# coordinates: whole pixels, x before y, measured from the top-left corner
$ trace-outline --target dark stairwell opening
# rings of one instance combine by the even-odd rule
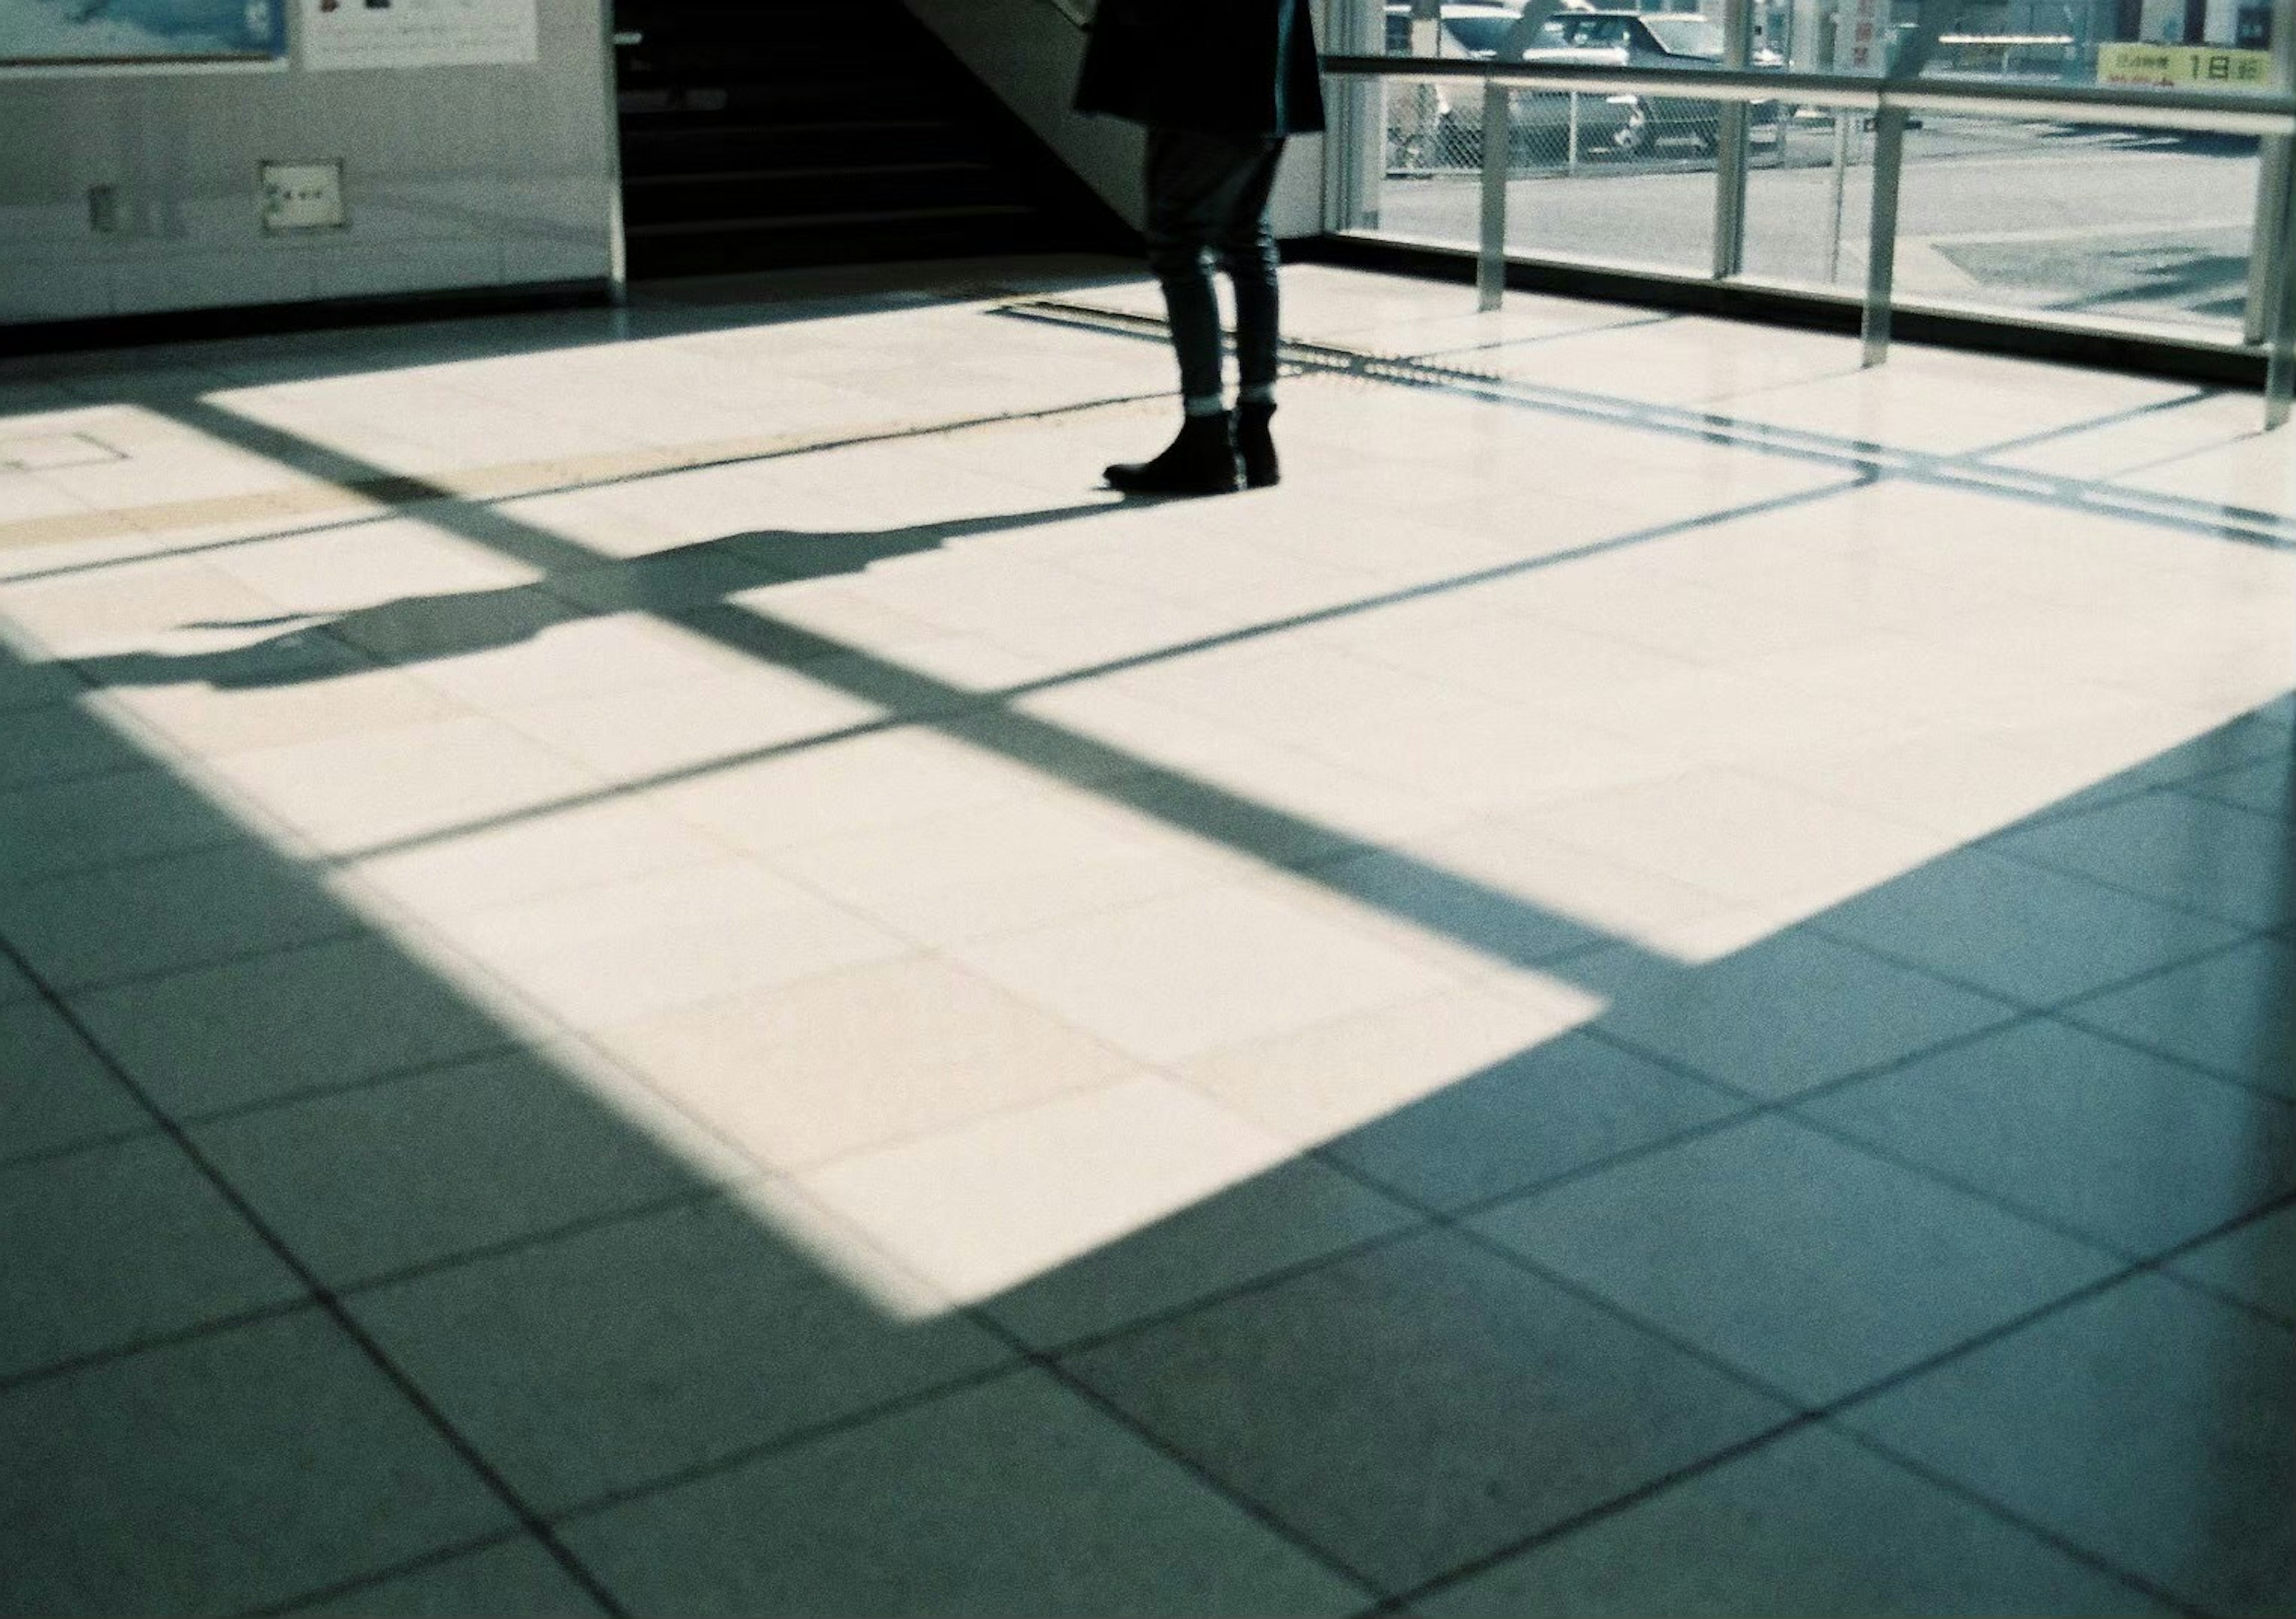
[[[651,278],[898,260],[1071,250],[1136,250],[1137,237],[896,0],[617,0],[615,13],[624,212],[631,276]]]

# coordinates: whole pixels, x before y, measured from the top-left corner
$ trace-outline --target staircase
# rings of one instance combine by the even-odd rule
[[[897,0],[615,0],[625,226],[632,278],[936,258],[1135,246],[1121,222],[1048,153]]]

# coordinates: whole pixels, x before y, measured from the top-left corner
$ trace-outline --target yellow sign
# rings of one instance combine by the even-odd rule
[[[2267,88],[2270,83],[2270,52],[2185,45],[2117,43],[2099,46],[2096,81],[2105,85],[2148,86],[2177,88]]]

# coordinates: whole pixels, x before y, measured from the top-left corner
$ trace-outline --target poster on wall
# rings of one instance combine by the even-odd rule
[[[319,70],[532,63],[538,58],[537,0],[300,0],[300,56],[304,68]]]
[[[1888,67],[1888,0],[1843,0],[1838,14],[1833,67],[1837,71],[1858,74],[1880,74]]]
[[[127,67],[209,62],[266,62],[283,60],[286,50],[284,0],[0,0],[0,67]]]

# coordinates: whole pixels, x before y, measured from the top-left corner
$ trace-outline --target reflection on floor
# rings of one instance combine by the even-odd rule
[[[2248,397],[1915,349],[1861,372],[1852,341],[1524,297],[1476,316],[1459,289],[1295,270],[1283,487],[1216,502],[1124,504],[1095,491],[1101,464],[1154,447],[1172,414],[1150,289],[1120,266],[1049,262],[920,270],[842,296],[816,277],[653,296],[632,309],[0,365],[0,1610],[29,1613],[1660,1613],[2288,1611],[2296,1076],[2296,459]]]

